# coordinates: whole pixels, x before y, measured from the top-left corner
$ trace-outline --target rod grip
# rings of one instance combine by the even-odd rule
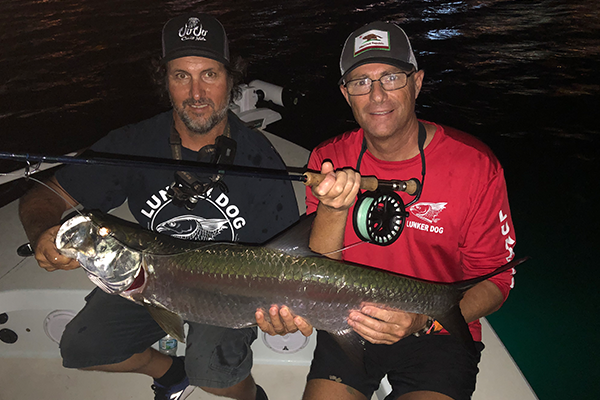
[[[415,195],[418,189],[418,184],[416,180],[412,179],[405,181],[406,185],[406,189],[405,192],[412,196],[413,195]]]
[[[303,183],[307,186],[310,187],[318,186],[324,179],[326,175],[314,172],[306,171],[308,172],[303,173],[307,180]],[[373,191],[377,189],[378,185],[378,179],[373,176],[362,176],[360,188],[363,190]]]

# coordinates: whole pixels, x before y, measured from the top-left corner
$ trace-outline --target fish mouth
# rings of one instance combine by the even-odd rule
[[[78,253],[77,248],[83,246],[87,236],[90,231],[90,226],[91,220],[88,216],[78,215],[71,218],[61,225],[57,233],[55,240],[55,245],[61,254],[68,257],[76,259]]]
[[[92,281],[107,293],[119,293],[130,288],[141,269],[142,258],[140,253],[121,241],[112,231],[109,225],[93,221],[90,215],[78,215],[66,221],[60,228],[55,241],[57,249],[65,256],[76,259]]]

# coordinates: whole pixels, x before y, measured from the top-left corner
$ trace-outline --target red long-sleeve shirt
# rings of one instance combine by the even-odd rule
[[[514,257],[515,236],[502,167],[490,149],[476,138],[458,130],[434,124],[437,128],[433,140],[425,149],[426,173],[422,194],[419,200],[406,210],[410,213],[403,232],[397,241],[388,246],[380,246],[367,243],[345,249],[342,254],[345,260],[383,269],[423,279],[441,282],[453,282],[480,276],[493,271]],[[320,145],[311,153],[308,168],[319,171],[324,160],[332,161],[335,169],[356,167],[364,134],[362,128],[333,138]],[[387,180],[405,180],[415,177],[421,180],[421,159],[419,155],[408,160],[397,162],[378,160],[367,150],[362,159],[360,170],[361,175]],[[490,279],[501,291],[505,299],[514,283],[513,278],[514,271],[509,270]],[[360,241],[352,225],[353,210],[351,208],[345,230],[344,248]],[[307,189],[307,214],[315,212],[319,201]],[[469,325],[475,340],[481,340],[481,326],[478,320]],[[408,204],[413,197],[401,192],[404,202]]]

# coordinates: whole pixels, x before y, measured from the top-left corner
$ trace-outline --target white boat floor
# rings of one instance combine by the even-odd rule
[[[96,400],[116,399],[123,400],[150,400],[153,396],[149,378],[135,374],[116,374],[63,369],[60,358],[41,359],[21,358],[3,358],[0,367],[0,400],[73,400],[77,399]],[[255,379],[265,390],[271,400],[301,399],[308,367],[304,366],[292,366],[278,367],[270,365],[255,365],[252,372]],[[207,393],[197,388],[187,399],[192,400],[209,400],[224,399]]]
[[[78,400],[82,399],[91,400],[117,399],[126,400],[144,400],[152,398],[151,383],[148,377],[135,374],[115,374],[64,369],[59,357],[37,358],[0,357],[0,400]],[[473,400],[536,400],[537,398],[499,341],[488,341],[488,345],[485,349],[476,391],[473,396]],[[252,373],[255,379],[267,392],[271,400],[296,400],[301,399],[308,370],[308,365],[285,365],[255,364]],[[203,399],[209,400],[220,398],[197,389],[189,398],[190,400]],[[384,396],[373,395],[373,400],[382,400]],[[493,333],[486,327],[488,336]]]

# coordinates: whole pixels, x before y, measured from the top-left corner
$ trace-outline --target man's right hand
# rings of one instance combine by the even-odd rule
[[[40,267],[49,272],[57,270],[70,270],[78,268],[80,265],[76,260],[62,255],[55,246],[55,239],[60,226],[58,225],[43,232],[37,240],[34,247],[35,257]]]
[[[322,163],[321,174],[325,175],[324,180],[317,186],[312,188],[312,193],[319,201],[321,205],[326,207],[331,211],[346,211],[354,204],[360,187],[361,177],[359,173],[350,168],[347,168],[335,171],[332,162],[326,161]]]
[[[319,185],[312,188],[312,193],[319,201],[316,216],[311,230],[309,247],[314,251],[334,259],[341,259],[341,250],[343,246],[344,232],[349,210],[355,202],[360,186],[361,177],[359,173],[349,168],[334,171],[333,163],[326,161],[321,165],[321,174],[326,176]]]

